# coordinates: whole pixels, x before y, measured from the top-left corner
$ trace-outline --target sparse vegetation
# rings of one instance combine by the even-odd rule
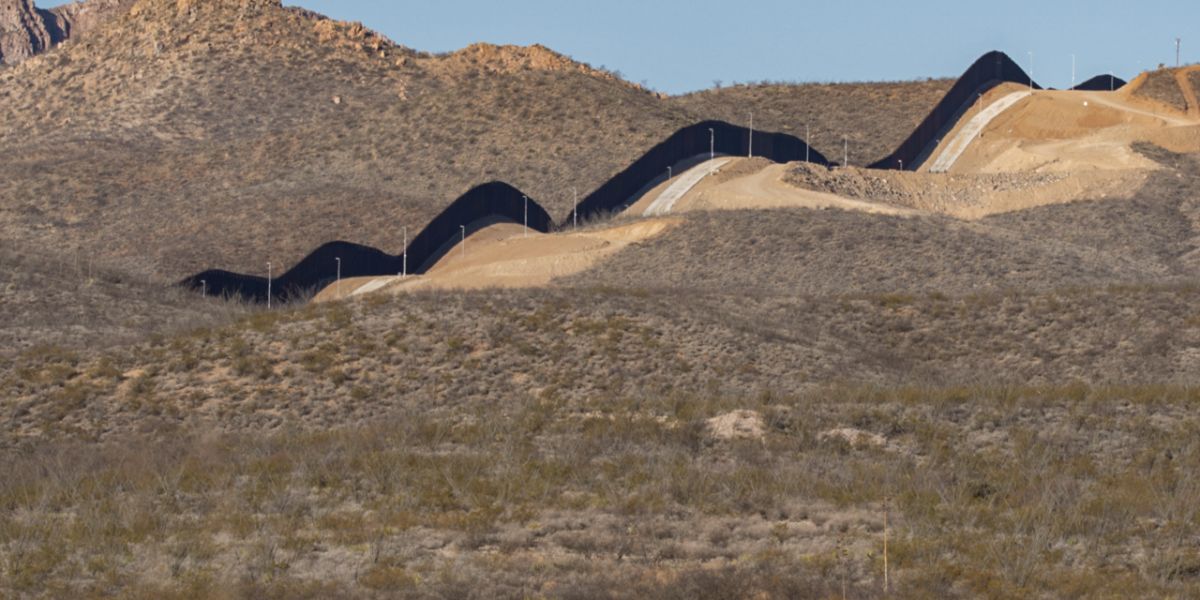
[[[748,589],[774,597],[832,593],[845,579],[849,597],[877,597],[881,588],[882,502],[894,497],[890,557],[897,597],[1014,597],[1046,592],[1084,597],[1141,595],[1188,596],[1200,590],[1193,544],[1200,522],[1195,504],[1199,394],[1188,386],[819,387],[797,395],[601,397],[575,404],[517,395],[503,405],[467,401],[451,414],[407,408],[374,425],[262,436],[195,434],[151,444],[131,443],[94,448],[67,442],[44,443],[7,463],[1,486],[0,553],[5,593],[38,593],[51,580],[58,593],[103,594],[116,589],[155,596],[297,594],[364,596],[378,589],[402,596],[453,596],[466,587],[488,597],[603,595],[630,597],[743,597]],[[770,425],[762,440],[716,441],[702,427],[703,419],[734,408],[757,410]],[[850,444],[827,432],[857,429],[886,440],[881,444]]]
[[[1177,69],[1160,68],[1147,73],[1147,78],[1145,82],[1135,93],[1140,96],[1154,100],[1173,109],[1183,112],[1188,110],[1187,100],[1176,77]]]
[[[972,220],[804,210],[693,213],[662,236],[629,246],[595,269],[540,289],[369,295],[342,302],[256,309],[163,286],[191,269],[220,265],[254,272],[338,237],[394,249],[404,222],[415,228],[469,184],[501,176],[534,193],[558,215],[567,214],[570,187],[589,190],[678,126],[705,116],[741,122],[753,108],[758,126],[798,134],[810,122],[819,147],[853,139],[852,162],[869,162],[897,145],[951,83],[737,86],[667,100],[546,50],[481,47],[435,57],[390,44],[359,26],[326,21],[268,2],[146,0],[124,25],[0,73],[0,204],[0,302],[0,597],[264,598],[1186,598],[1200,596],[1200,352],[1196,159],[1142,144],[1134,149],[1163,166],[1132,199],[1083,201]],[[963,188],[1004,183],[983,177],[961,181]],[[883,589],[884,538],[891,592]]]

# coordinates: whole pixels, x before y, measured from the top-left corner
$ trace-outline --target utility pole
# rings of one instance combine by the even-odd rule
[[[578,227],[578,195],[577,188],[573,188],[573,207],[574,205],[573,214],[573,219],[574,227],[577,231]]]
[[[207,281],[205,280],[201,280],[202,288],[202,297],[206,298],[207,296]]]
[[[528,234],[528,197],[523,195],[524,207],[524,222],[523,237],[527,238]]]
[[[806,123],[805,144],[806,148],[805,149],[805,162],[810,164],[811,138],[810,129],[810,125]]]
[[[461,244],[462,248],[462,256],[465,260],[466,254],[466,242],[465,225],[459,225],[462,232],[462,240]]]
[[[403,229],[403,239],[404,237],[403,247],[402,278],[407,278],[407,264],[408,254],[407,250],[408,242],[408,238],[407,225]]]
[[[1176,66],[1178,69],[1181,65],[1181,38],[1177,37],[1175,41],[1176,43],[1176,55],[1177,59],[1176,62]]]
[[[336,294],[339,299],[341,298],[341,289],[340,285],[341,273],[341,267],[342,261],[340,257],[336,257],[335,260],[337,265],[336,280]]]
[[[1077,58],[1075,54],[1071,54],[1072,62],[1071,88],[1073,90],[1076,86],[1076,76],[1077,72],[1076,68],[1077,62],[1076,60]]]
[[[848,136],[844,136],[844,156],[843,167],[849,167],[848,154]]]
[[[268,261],[268,275],[267,300],[268,310],[272,309],[272,291],[273,269],[272,263]]]

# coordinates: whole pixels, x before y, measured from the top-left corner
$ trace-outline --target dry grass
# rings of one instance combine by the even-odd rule
[[[1168,167],[1131,202],[1080,202],[969,223],[827,211],[752,211],[696,215],[660,238],[628,248],[602,268],[541,290],[370,296],[349,302],[253,312],[155,286],[166,273],[218,263],[258,271],[335,236],[393,247],[402,223],[418,221],[475,180],[500,176],[566,203],[571,184],[586,190],[705,106],[732,107],[742,93],[765,103],[756,123],[793,127],[787,95],[834,98],[830,129],[857,122],[883,154],[899,131],[860,115],[897,110],[919,120],[940,83],[723,90],[665,102],[626,83],[544,55],[421,56],[360,31],[286,10],[262,20],[199,19],[165,32],[159,15],[0,73],[0,152],[5,152],[0,291],[7,317],[0,335],[0,596],[192,598],[595,598],[880,598],[884,505],[890,504],[889,559],[895,598],[1186,597],[1199,596],[1200,470],[1200,320],[1193,224],[1198,221],[1194,159],[1141,149]],[[762,419],[762,433],[723,439],[706,424],[732,412]],[[596,136],[593,118],[614,125]],[[34,257],[15,248],[54,248]]]
[[[85,255],[57,256],[43,252],[19,252],[11,247],[0,248],[0,302],[4,315],[0,322],[0,360],[9,360],[13,355],[38,347],[63,347],[75,350],[95,350],[134,343],[153,335],[227,323],[249,311],[247,306],[211,299],[205,301],[188,292],[130,275]]]
[[[930,293],[959,294],[982,290],[1052,290],[1066,286],[1094,287],[1117,283],[1148,284],[1195,280],[1200,274],[1194,224],[1200,221],[1200,173],[1195,156],[1175,155],[1153,146],[1138,146],[1139,151],[1163,165],[1131,199],[1080,201],[992,216],[974,223],[943,217],[888,217],[849,211],[776,210],[687,214],[685,225],[624,250],[608,264],[566,280],[566,284],[661,289],[746,290],[751,294],[837,295],[851,293]],[[864,197],[904,204],[912,199],[901,196],[878,198],[890,189],[883,177],[844,170],[821,177],[839,179],[838,192],[853,195],[852,189],[865,190]],[[981,184],[972,175],[950,181],[968,190]],[[806,166],[798,164],[795,179],[804,175]]]
[[[134,433],[168,437],[204,428],[230,432],[326,429],[370,423],[401,410],[422,410],[452,419],[460,406],[478,403],[494,406],[529,398],[571,405],[598,399],[675,397],[710,394],[751,395],[764,391],[795,394],[822,383],[849,381],[869,383],[1012,381],[1055,383],[1069,378],[1092,382],[1188,382],[1200,366],[1191,348],[1198,330],[1191,305],[1197,300],[1195,287],[1128,286],[1028,293],[996,292],[954,296],[930,291],[831,296],[731,294],[697,288],[636,291],[598,288],[378,297],[361,302],[253,315],[237,323],[96,354],[44,347],[15,357],[1,373],[4,446],[19,446],[49,438],[102,440]]]
[[[1187,111],[1188,107],[1186,98],[1176,78],[1176,69],[1161,68],[1148,73],[1147,79],[1134,95],[1152,99],[1182,112]]]
[[[1200,398],[1194,388],[1071,386],[823,387],[798,395],[601,398],[579,404],[516,396],[503,403],[466,402],[450,416],[424,410],[400,411],[372,426],[232,437],[198,433],[166,441],[90,446],[47,443],[5,462],[0,480],[0,589],[9,594],[150,597],[374,597],[530,597],[729,598],[880,597],[884,501],[892,502],[889,559],[895,597],[908,598],[1189,596],[1200,592],[1200,561],[1192,541],[1200,532],[1200,512],[1196,506]],[[717,441],[700,426],[704,418],[735,408],[757,411],[769,425],[762,440]],[[877,436],[884,444],[852,444],[824,433],[848,427]]]

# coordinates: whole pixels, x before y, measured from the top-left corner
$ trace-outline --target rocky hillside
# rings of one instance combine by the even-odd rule
[[[590,191],[667,135],[696,119],[637,87],[544,49],[477,46],[450,55],[430,56],[397,45],[358,24],[341,23],[269,2],[142,0],[80,42],[0,73],[0,232],[31,247],[51,246],[101,254],[134,271],[173,280],[209,267],[264,271],[266,262],[290,264],[320,243],[341,238],[390,249],[400,246],[403,226],[416,231],[461,193],[483,181],[502,179],[524,188],[559,214],[567,212],[573,187]]]
[[[73,3],[47,10],[37,8],[32,0],[0,0],[0,65],[19,63],[56,46],[86,33],[131,4],[132,0],[94,0]]]

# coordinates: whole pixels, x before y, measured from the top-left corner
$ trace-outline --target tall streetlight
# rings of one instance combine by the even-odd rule
[[[667,167],[668,173],[668,181],[671,181],[673,178],[673,169],[672,165]]]
[[[712,161],[716,160],[715,159],[715,131],[713,128],[709,128],[710,136],[710,166],[709,175],[711,175],[713,171]]]
[[[342,261],[340,257],[336,257],[335,259],[337,267],[336,274],[336,294],[339,299],[341,298],[341,285],[340,287]]]
[[[1031,92],[1033,91],[1034,69],[1034,59],[1035,55],[1033,51],[1028,51],[1029,59],[1029,88]]]
[[[462,252],[462,256],[465,260],[466,254],[466,234],[465,225],[460,225],[460,227],[462,234],[461,248]]]
[[[752,111],[750,114],[749,147],[748,157],[753,159],[753,145],[754,123],[754,114]]]
[[[849,167],[848,154],[848,136],[844,136],[844,156],[843,167]]]
[[[578,229],[578,195],[577,188],[573,188],[573,223],[576,230]]]
[[[807,163],[811,162],[810,160],[811,142],[810,125],[806,123],[805,144],[805,162]]]
[[[1181,65],[1181,38],[1177,37],[1175,41],[1176,43],[1176,49],[1177,63],[1176,65],[1178,69]]]
[[[271,262],[267,262],[268,270],[268,276],[267,281],[268,285],[267,290],[267,298],[268,310],[272,309],[272,291],[273,271],[273,267]]]
[[[523,237],[527,238],[528,232],[528,197],[523,194],[524,210],[524,222]]]
[[[202,297],[207,297],[207,281],[205,280],[201,280],[202,288]]]
[[[1076,86],[1076,76],[1077,72],[1076,67],[1077,63],[1075,54],[1071,54],[1072,64],[1071,87],[1072,91]]]
[[[407,266],[408,254],[407,250],[408,244],[408,230],[407,226],[403,226],[403,250],[402,271],[401,275],[403,279],[407,277]]]

